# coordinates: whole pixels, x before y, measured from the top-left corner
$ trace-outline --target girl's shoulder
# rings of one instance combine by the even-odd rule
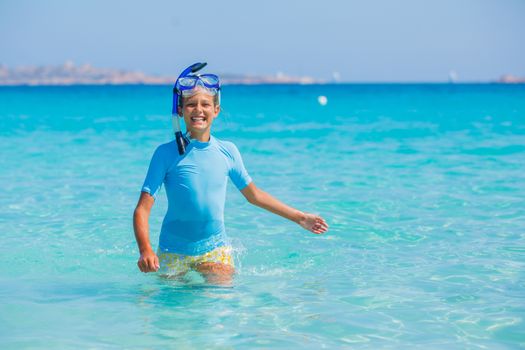
[[[219,138],[214,137],[214,140],[217,146],[232,150],[237,150],[237,148],[233,142],[225,140],[217,139]]]
[[[234,143],[230,141],[222,140],[215,138],[215,143],[218,149],[223,153],[229,158],[234,159],[239,158],[240,154],[238,149]]]

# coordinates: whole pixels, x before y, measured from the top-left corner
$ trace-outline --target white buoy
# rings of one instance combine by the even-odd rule
[[[322,96],[318,96],[318,101],[320,105],[324,106],[326,105],[328,101],[326,96],[320,95]]]

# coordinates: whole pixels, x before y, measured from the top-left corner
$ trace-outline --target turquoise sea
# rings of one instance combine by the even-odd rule
[[[0,87],[0,238],[0,349],[9,349],[421,349],[524,349],[525,343],[525,85],[367,84],[363,85],[261,86],[224,86],[222,99],[223,111],[214,124],[214,136],[235,142],[256,185],[280,199],[302,210],[322,214],[331,227],[324,236],[315,236],[294,224],[248,204],[230,182],[225,217],[227,231],[234,244],[237,274],[232,288],[206,285],[197,274],[184,283],[160,279],[154,274],[143,275],[136,267],[138,253],[132,230],[132,215],[151,155],[158,144],[171,140],[171,86],[146,86]],[[154,246],[167,203],[162,193],[153,209],[150,227]],[[317,103],[320,95],[328,97],[325,107]]]

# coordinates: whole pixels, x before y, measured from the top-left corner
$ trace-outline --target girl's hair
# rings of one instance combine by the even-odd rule
[[[220,95],[219,97],[220,92],[218,90],[217,92],[214,96],[213,94],[213,100],[215,105],[219,105],[220,103]],[[179,98],[178,105],[182,108],[184,104],[185,99],[186,99],[192,96],[185,96],[179,95]]]

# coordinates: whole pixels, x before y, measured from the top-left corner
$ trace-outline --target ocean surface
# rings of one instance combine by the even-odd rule
[[[339,349],[517,349],[525,346],[525,85],[390,84],[386,85],[224,86],[222,112],[213,125],[215,137],[235,142],[256,185],[295,208],[323,215],[331,228],[321,237],[302,230],[298,225],[253,206],[229,183],[225,217],[227,231],[235,248],[236,275],[232,288],[207,285],[199,275],[191,272],[186,282],[164,280],[153,274],[142,274],[136,266],[138,254],[132,228],[132,214],[155,146],[173,139],[170,122],[171,86],[0,87],[0,240],[0,349]],[[152,245],[157,246],[159,228],[167,206],[163,191],[152,211],[150,224]],[[327,105],[318,103],[319,96],[327,96]]]

